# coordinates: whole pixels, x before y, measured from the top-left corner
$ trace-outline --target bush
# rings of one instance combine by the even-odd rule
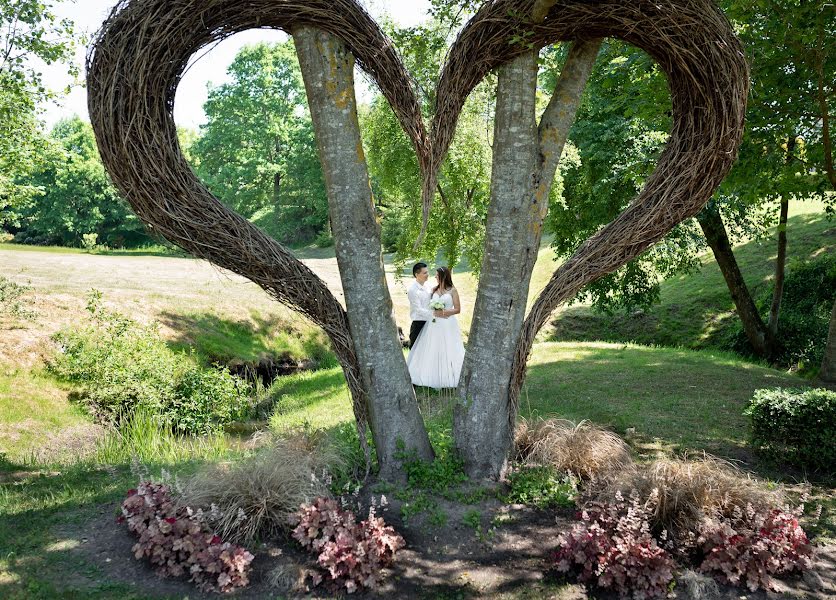
[[[582,521],[559,537],[559,546],[553,557],[556,570],[564,573],[573,572],[579,581],[614,590],[622,597],[647,598],[661,598],[667,595],[676,565],[666,550],[659,546],[651,534],[649,522],[654,505],[641,503],[635,494],[628,503],[619,493],[613,503],[594,503],[580,514]]]
[[[25,296],[33,289],[30,285],[22,285],[14,282],[5,277],[0,276],[0,315],[6,314],[15,317],[27,319],[31,319],[35,317],[35,312],[29,308],[30,299]]]
[[[176,505],[167,486],[144,481],[135,490],[129,490],[127,498],[122,503],[122,515],[119,520],[127,523],[128,529],[140,539],[132,549],[137,560],[146,556],[162,577],[177,577],[188,574],[191,580],[204,590],[226,592],[248,585],[248,573],[254,556],[243,548],[223,541],[206,528],[200,514]]]
[[[836,392],[823,389],[790,389],[774,388],[756,390],[750,403],[743,413],[751,418],[752,430],[752,442],[754,446],[774,456],[786,459],[800,466],[833,474],[836,464]]]
[[[561,476],[551,467],[534,466],[536,467],[522,467],[511,472],[508,477],[510,490],[507,501],[513,503],[518,503],[543,508],[574,507],[577,491],[576,481],[570,476]]]
[[[744,584],[752,591],[762,588],[767,590],[775,588],[771,577],[801,572],[811,566],[812,547],[798,520],[803,508],[792,511],[777,509],[758,511],[749,506],[744,510],[737,509],[731,517],[718,516],[714,519],[706,519],[701,526],[699,542],[705,556],[699,570],[713,574],[721,582],[736,585]]]
[[[354,514],[339,507],[335,499],[317,498],[312,504],[302,505],[299,511],[292,518],[292,524],[296,525],[292,535],[304,548],[318,555],[317,562],[326,572],[328,578],[334,585],[351,593],[361,588],[375,589],[382,579],[382,569],[392,565],[396,551],[405,545],[403,538],[370,510],[368,519],[357,524]],[[314,585],[318,585],[323,578],[317,574],[313,578]]]
[[[836,295],[836,255],[826,253],[814,259],[790,266],[787,271],[779,316],[777,338],[781,347],[778,354],[772,358],[777,364],[792,368],[817,369],[822,361],[833,300]],[[738,318],[730,334],[729,341],[725,344],[738,353],[751,355],[752,351]],[[772,300],[772,288],[757,297],[756,304],[762,316],[768,314]]]
[[[312,502],[316,497],[328,494],[328,469],[339,461],[335,454],[319,444],[311,445],[297,438],[277,438],[266,448],[260,450],[252,456],[231,464],[213,465],[199,472],[186,482],[183,488],[183,501],[190,506],[208,508],[214,505],[218,510],[217,519],[209,520],[215,530],[227,540],[238,543],[249,543],[260,537],[264,538],[288,532],[290,519],[302,504]]]
[[[53,373],[80,386],[80,396],[101,419],[113,422],[128,418],[139,405],[145,407],[159,417],[163,424],[179,432],[197,434],[220,430],[226,424],[247,415],[250,407],[249,384],[216,367],[207,368],[200,365],[193,355],[173,351],[166,345],[154,325],[142,325],[116,312],[106,310],[100,306],[100,294],[94,294],[88,305],[92,321],[87,325],[61,331],[52,338],[59,344],[59,351],[47,365]]]
[[[584,421],[576,425],[570,421],[555,419],[532,421],[523,419],[517,426],[515,434],[516,461],[526,464],[549,466],[560,472],[568,472],[582,479],[597,479],[630,467],[632,460],[628,446],[620,437],[613,433]]]

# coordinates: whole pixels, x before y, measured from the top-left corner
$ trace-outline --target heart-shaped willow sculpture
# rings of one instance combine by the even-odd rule
[[[426,223],[438,171],[451,141],[465,98],[491,70],[508,67],[524,57],[533,62],[539,48],[560,41],[579,41],[610,37],[620,38],[650,53],[668,76],[675,122],[666,148],[643,190],[620,216],[597,233],[557,270],[522,323],[529,274],[523,277],[522,305],[502,307],[515,314],[501,352],[490,347],[489,335],[480,333],[475,314],[457,409],[457,432],[473,450],[468,457],[472,474],[495,474],[506,450],[533,338],[554,309],[588,283],[628,262],[705,204],[731,167],[741,140],[749,74],[742,50],[727,20],[711,0],[600,1],[496,0],[486,2],[465,27],[450,50],[436,93],[436,109],[429,135],[423,121],[415,88],[393,45],[355,0],[126,0],[117,5],[97,37],[88,58],[88,91],[90,115],[104,163],[115,183],[141,219],[155,231],[192,254],[247,277],[283,303],[309,317],[326,332],[345,371],[360,431],[369,415],[380,460],[389,463],[398,437],[415,436],[415,397],[369,398],[376,379],[404,377],[369,362],[363,334],[323,282],[281,245],[220,203],[195,176],[181,154],[172,115],[176,88],[190,58],[203,47],[237,32],[254,28],[278,28],[307,39],[305,55],[328,54],[327,40],[309,36],[312,29],[339,39],[385,95],[414,146],[424,179],[422,193]],[[539,228],[545,208],[535,173],[530,173],[532,209],[526,217],[537,230],[528,241],[539,244]],[[488,261],[516,260],[520,252],[491,241],[491,224],[509,216],[488,214]],[[489,324],[490,303],[486,300],[494,273],[486,262],[475,309]],[[376,431],[375,414],[387,411],[408,415],[409,426],[392,425],[389,432]],[[307,90],[330,85],[327,72],[319,78],[306,76]],[[477,357],[491,354],[499,369],[487,374]],[[332,95],[346,112],[355,110],[352,97]],[[364,307],[387,318],[388,292],[381,305]],[[324,61],[319,66],[337,72],[346,65]],[[414,443],[425,458],[428,442]],[[334,211],[335,190],[329,187],[329,201]],[[479,452],[490,457],[476,465]],[[320,157],[324,157],[319,127]]]

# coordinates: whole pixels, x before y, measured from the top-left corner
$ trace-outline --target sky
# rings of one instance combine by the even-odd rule
[[[252,30],[237,34],[225,40],[192,62],[178,87],[174,112],[175,122],[181,126],[197,129],[206,120],[202,107],[207,97],[207,83],[217,85],[227,81],[226,70],[239,49],[245,44],[263,41],[277,42],[286,40],[287,36],[280,31]],[[76,24],[77,31],[87,34],[89,40],[99,27],[117,0],[65,0],[55,3],[54,12],[61,18],[71,18]],[[361,0],[372,15],[378,18],[387,14],[400,26],[412,26],[426,19],[430,0]],[[76,114],[87,120],[86,91],[82,86],[78,86],[57,105],[53,103],[45,104],[43,119],[50,127],[59,119]],[[61,90],[72,81],[63,65],[43,66],[44,80],[48,87],[55,90]],[[363,79],[357,77],[358,95],[362,98],[370,94]],[[80,47],[77,56],[78,65],[83,65],[86,49]]]

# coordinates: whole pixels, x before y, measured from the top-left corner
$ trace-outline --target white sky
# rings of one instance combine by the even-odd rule
[[[174,115],[178,125],[196,128],[206,120],[202,107],[207,97],[207,83],[216,85],[227,81],[226,70],[239,49],[245,44],[263,41],[283,41],[288,37],[280,31],[252,30],[240,33],[223,41],[191,65],[178,87]],[[88,34],[88,39],[97,30],[117,0],[63,0],[55,4],[54,11],[59,17],[71,18],[76,24],[77,30]],[[372,15],[378,18],[387,14],[400,26],[411,26],[426,19],[430,0],[362,0]],[[57,105],[53,103],[44,106],[45,111],[43,118],[49,127],[61,118],[77,114],[87,121],[86,90],[82,87],[77,87]],[[63,65],[52,65],[43,67],[44,81],[48,87],[55,90],[63,89],[71,80]],[[369,95],[362,78],[357,78],[358,94],[362,96]],[[83,66],[86,48],[79,48],[77,59],[79,65]]]

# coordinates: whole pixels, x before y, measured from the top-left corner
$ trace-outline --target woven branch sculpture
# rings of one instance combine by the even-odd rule
[[[620,267],[664,236],[676,224],[695,213],[706,203],[734,162],[742,135],[749,73],[742,48],[723,14],[710,0],[573,0],[569,1],[495,0],[487,2],[461,32],[449,53],[437,91],[437,107],[429,134],[424,124],[414,86],[390,40],[355,0],[124,0],[116,6],[97,37],[88,57],[88,92],[90,115],[103,160],[114,182],[143,221],[160,234],[192,254],[247,277],[283,303],[309,317],[328,333],[346,374],[359,426],[365,423],[364,394],[345,311],[321,280],[283,247],[220,203],[194,175],[180,152],[172,112],[177,85],[190,58],[202,48],[239,31],[255,28],[317,27],[343,39],[361,66],[381,89],[413,143],[424,178],[423,193],[425,219],[429,212],[437,173],[449,147],[462,106],[473,88],[492,70],[531,49],[562,41],[612,37],[622,39],[648,52],[668,75],[675,122],[666,148],[643,190],[620,216],[592,237],[556,272],[527,317],[516,356],[510,401],[515,404],[534,337],[556,306],[595,279]],[[531,14],[535,5],[550,6],[546,18],[534,25],[519,16]]]

